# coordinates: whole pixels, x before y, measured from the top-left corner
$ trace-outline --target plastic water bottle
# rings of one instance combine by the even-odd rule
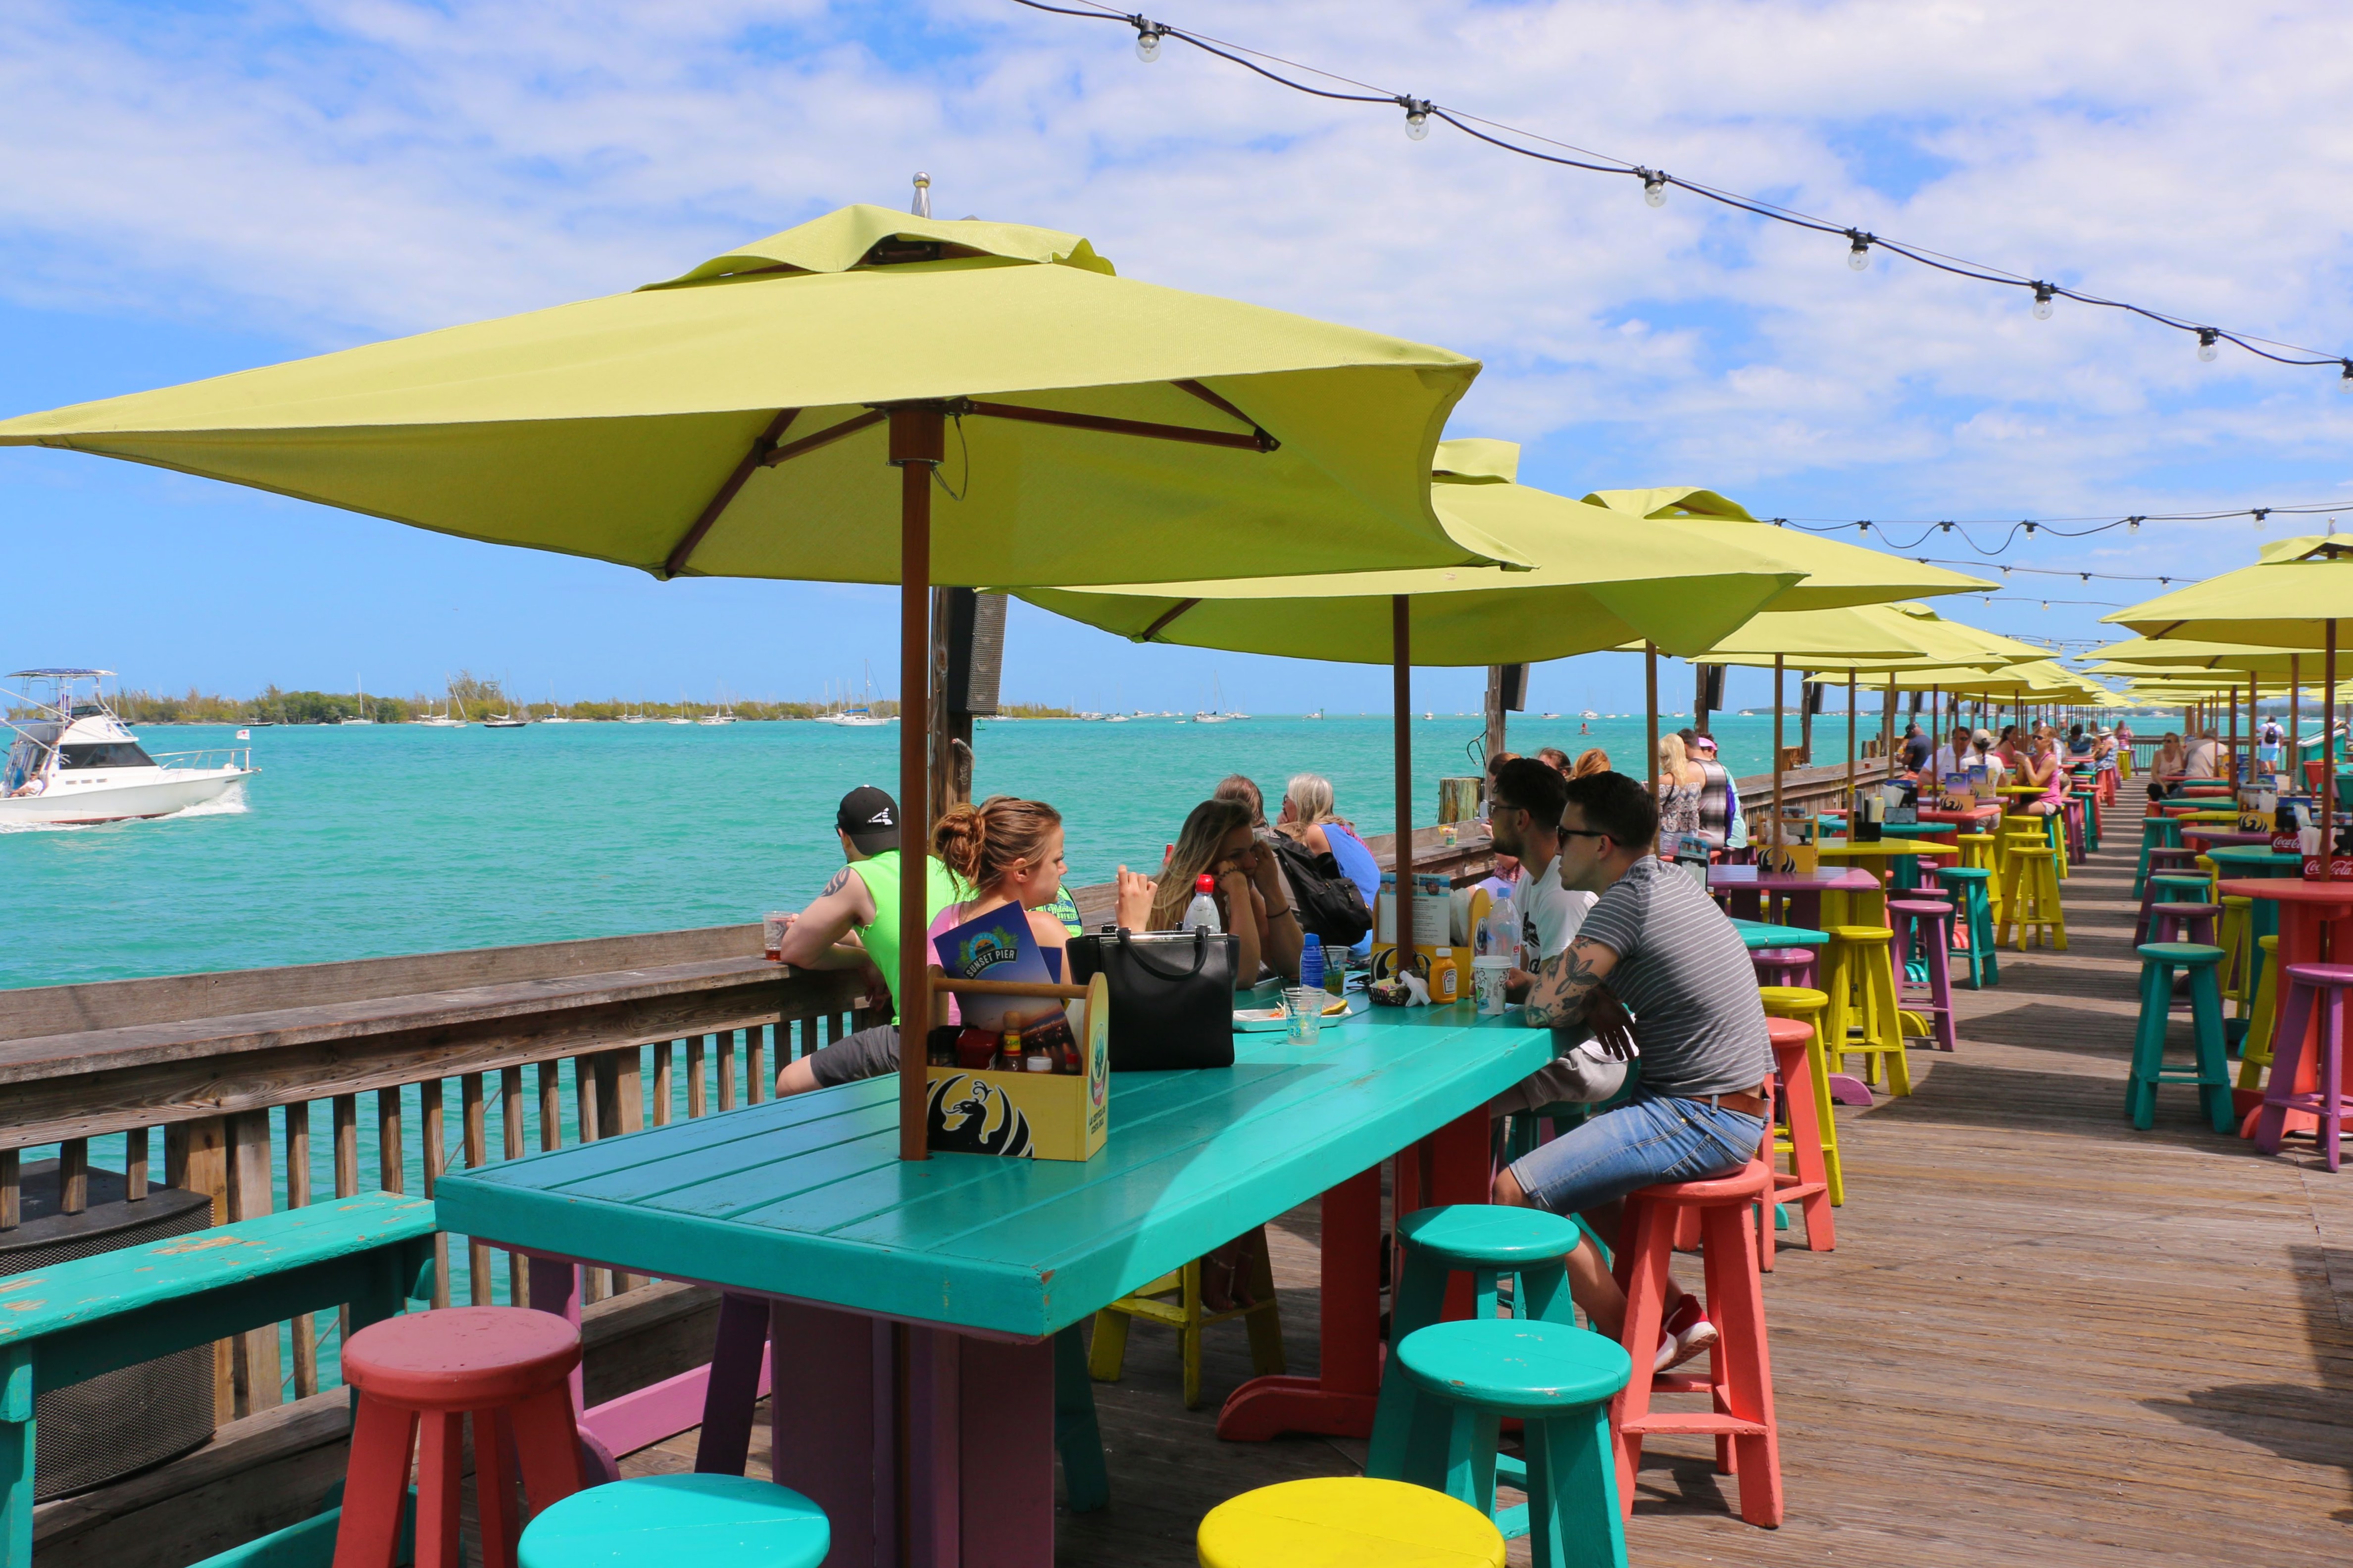
[[[1303,939],[1300,962],[1299,985],[1312,989],[1323,989],[1324,970],[1324,955],[1320,939],[1311,934]]]
[[[1180,929],[1187,931],[1205,929],[1213,933],[1221,933],[1222,924],[1213,895],[1215,883],[1211,876],[1205,873],[1197,878],[1195,894],[1185,913]]]
[[[1521,939],[1519,920],[1512,897],[1505,895],[1494,900],[1484,926],[1479,951],[1488,955],[1516,957]]]

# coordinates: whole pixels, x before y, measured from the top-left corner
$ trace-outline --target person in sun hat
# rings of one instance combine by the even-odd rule
[[[902,883],[899,808],[888,792],[864,784],[843,795],[837,809],[836,830],[845,863],[807,909],[792,918],[779,952],[785,964],[806,969],[856,969],[865,971],[869,1006],[889,1005],[892,1021],[854,1033],[823,1049],[783,1065],[776,1082],[780,1097],[894,1069],[898,1059],[899,918]],[[937,857],[925,856],[926,921],[969,893]]]

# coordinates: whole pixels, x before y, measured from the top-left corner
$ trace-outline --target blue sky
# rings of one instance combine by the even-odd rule
[[[394,0],[113,5],[26,0],[0,47],[0,411],[41,408],[632,286],[852,199],[902,205],[913,169],[932,172],[939,213],[1028,220],[1088,234],[1125,272],[1444,343],[1488,363],[1453,430],[1521,440],[1525,479],[1565,491],[1682,482],[1722,489],[1763,516],[1992,519],[2345,501],[2353,521],[2353,405],[2327,372],[2280,370],[2232,352],[2206,366],[2179,334],[2069,303],[2038,323],[2021,297],[1896,263],[1850,272],[1841,241],[1761,226],[1679,193],[1653,212],[1631,182],[1547,168],[1486,149],[1443,127],[1416,144],[1388,109],[1305,100],[1179,46],[1143,65],[1124,26],[1036,16],[1001,0],[929,4],[403,4]],[[2190,4],[1928,10],[1854,3],[1358,5],[1185,0],[1166,20],[1928,247],[2276,338],[2348,353],[2343,108],[2353,53],[2341,7],[2278,4],[2257,18]],[[104,663],[147,687],[429,689],[461,666],[566,696],[810,695],[830,681],[896,682],[891,600],[881,591],[703,580],[661,584],[618,568],[481,546],[118,463],[0,449],[0,507],[18,568],[1,658]],[[1385,673],[1128,645],[1021,611],[1008,649],[1008,697],[1093,705],[1198,705],[1214,672],[1232,702],[1261,711],[1387,707]],[[2265,533],[2244,522],[2022,542],[2001,558],[2017,565],[2194,575],[2243,563]],[[1949,611],[2010,634],[2085,638],[2101,609],[2148,587],[2021,577],[2001,598]],[[1605,657],[1537,673],[1538,706],[1623,708],[1640,695],[1636,661]],[[1417,700],[1449,709],[1474,701],[1477,674],[1423,672]],[[1734,705],[1762,700],[1763,678],[1734,674]]]

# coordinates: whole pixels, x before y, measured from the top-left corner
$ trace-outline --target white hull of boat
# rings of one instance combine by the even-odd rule
[[[162,816],[216,800],[250,775],[250,770],[226,768],[202,770],[162,770],[175,776],[139,783],[79,789],[53,790],[39,795],[0,798],[0,825],[80,825]]]

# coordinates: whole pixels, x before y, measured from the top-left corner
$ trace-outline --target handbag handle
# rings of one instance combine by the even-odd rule
[[[1209,932],[1204,928],[1195,928],[1195,956],[1191,967],[1183,971],[1172,972],[1161,969],[1146,957],[1143,950],[1131,942],[1129,931],[1123,927],[1117,933],[1120,948],[1144,971],[1166,981],[1179,981],[1192,978],[1201,973],[1206,964],[1208,949],[1207,942]]]

